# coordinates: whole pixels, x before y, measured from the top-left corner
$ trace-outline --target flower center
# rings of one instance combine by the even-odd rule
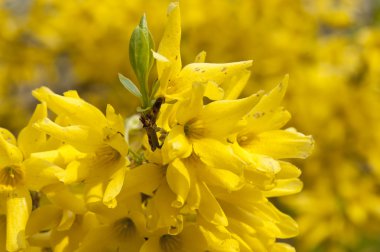
[[[120,160],[121,156],[121,154],[116,150],[110,146],[108,145],[104,145],[98,149],[97,150],[95,154],[96,154],[96,164],[102,166],[107,165],[111,165],[115,163]]]
[[[13,189],[19,184],[23,181],[24,175],[24,173],[21,166],[19,165],[10,165],[4,167],[0,169],[0,184],[1,186],[6,188],[7,189]]]
[[[202,121],[194,119],[193,119],[189,121],[184,125],[184,132],[187,137],[195,139],[199,139],[203,137],[204,133],[204,129]]]
[[[161,236],[159,241],[160,247],[163,251],[168,252],[175,252],[180,251],[180,250],[182,246],[180,238],[178,235],[172,235],[166,234],[162,236]]]
[[[132,219],[127,217],[116,221],[113,225],[113,228],[115,232],[116,237],[120,238],[118,239],[123,239],[127,238],[132,237],[136,234],[136,227]]]

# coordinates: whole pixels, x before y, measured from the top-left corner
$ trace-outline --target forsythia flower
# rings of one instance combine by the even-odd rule
[[[169,6],[167,26],[157,52],[151,52],[151,38],[144,16],[132,36],[130,54],[136,57],[136,52],[145,53],[134,62],[134,70],[139,73],[140,89],[126,77],[121,78],[123,85],[143,102],[140,114],[141,127],[130,122],[125,129],[123,120],[109,104],[105,115],[94,106],[80,98],[76,91],[67,91],[62,97],[46,87],[35,89],[32,94],[41,102],[29,124],[20,134],[17,146],[13,135],[2,128],[0,142],[0,190],[6,204],[0,206],[1,213],[5,212],[6,250],[11,251],[42,248],[57,251],[138,251],[143,252],[260,251],[264,252],[295,251],[291,246],[278,240],[296,236],[298,232],[297,222],[276,208],[268,198],[298,193],[301,189],[300,170],[289,162],[289,158],[305,158],[311,153],[314,143],[312,137],[303,135],[293,128],[281,129],[290,119],[290,114],[280,105],[287,88],[288,76],[273,90],[265,94],[261,91],[248,97],[237,99],[248,80],[251,61],[246,61],[224,64],[205,63],[205,53],[200,53],[195,62],[182,67],[180,53],[181,27],[179,4],[173,3]],[[159,87],[151,93],[146,82],[151,67],[145,60],[149,61],[156,57]],[[144,129],[147,135],[139,139],[123,134]],[[55,118],[48,116],[47,109],[55,114]],[[5,227],[1,216],[0,228]],[[129,144],[137,149],[129,149]]]
[[[34,95],[41,101],[46,102],[47,106],[58,116],[54,122],[47,118],[36,122],[35,127],[55,138],[74,147],[86,155],[75,162],[70,163],[66,170],[66,174],[63,182],[68,184],[83,181],[85,182],[86,200],[88,204],[91,203],[102,202],[112,207],[116,206],[115,198],[121,190],[127,166],[129,162],[126,157],[128,152],[128,146],[123,136],[124,129],[122,117],[115,113],[114,109],[109,105],[105,116],[96,108],[83,100],[73,91],[68,92],[63,96],[56,95],[47,88],[41,88],[34,91]]]
[[[6,233],[5,231],[6,239],[3,245],[7,251],[16,251],[27,248],[27,243],[25,239],[25,229],[32,207],[32,199],[29,190],[34,191],[38,191],[51,184],[57,183],[63,171],[61,168],[45,160],[33,156],[33,152],[37,152],[44,148],[47,140],[45,134],[42,134],[32,128],[33,123],[46,115],[46,105],[41,103],[37,108],[28,126],[23,129],[20,134],[17,143],[15,138],[8,130],[0,128],[0,182],[1,214],[5,214],[6,224],[5,222]]]

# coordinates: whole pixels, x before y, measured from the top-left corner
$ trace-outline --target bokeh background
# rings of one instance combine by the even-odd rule
[[[293,117],[289,126],[295,127],[302,132],[313,135],[316,142],[315,151],[310,158],[299,163],[303,171],[304,191],[295,196],[289,197],[276,203],[297,219],[300,226],[300,235],[291,241],[300,252],[331,252],[356,251],[373,252],[380,251],[380,0],[180,0],[182,19],[182,57],[185,64],[190,63],[201,50],[207,51],[207,62],[224,62],[254,59],[253,73],[246,91],[247,94],[261,89],[268,90],[278,84],[286,73],[290,73],[290,83],[284,106],[290,111]],[[107,103],[112,103],[124,117],[133,114],[137,101],[119,84],[117,72],[134,79],[129,63],[128,54],[129,36],[143,13],[147,14],[148,23],[156,42],[160,40],[166,19],[167,0],[0,0],[0,126],[8,128],[16,134],[27,122],[36,102],[29,92],[40,85],[47,85],[57,93],[76,88],[82,97],[104,110]]]

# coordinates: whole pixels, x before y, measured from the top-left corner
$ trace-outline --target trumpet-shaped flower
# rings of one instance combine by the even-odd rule
[[[66,92],[64,96],[57,95],[47,88],[43,87],[34,91],[33,93],[37,99],[46,103],[48,107],[57,115],[55,122],[46,117],[35,123],[34,127],[56,139],[71,145],[87,155],[83,158],[72,162],[67,167],[65,176],[63,182],[68,184],[84,181],[86,188],[86,200],[88,204],[96,204],[102,202],[110,207],[116,206],[115,198],[119,193],[123,185],[124,177],[129,161],[126,156],[128,152],[128,147],[123,134],[124,130],[123,121],[121,117],[115,113],[114,109],[109,105],[105,116],[95,107],[81,99],[76,92],[72,91]]]
[[[32,199],[29,190],[38,191],[44,187],[58,182],[63,170],[59,167],[42,159],[36,158],[30,156],[31,152],[39,150],[46,143],[46,139],[45,135],[34,131],[32,127],[33,123],[46,115],[46,105],[41,103],[37,108],[28,126],[23,129],[19,136],[18,145],[13,135],[5,129],[0,128],[0,194],[5,206],[0,206],[6,217],[6,240],[2,245],[8,251],[17,251],[21,249],[25,249],[27,245],[25,238],[25,227],[32,209]]]

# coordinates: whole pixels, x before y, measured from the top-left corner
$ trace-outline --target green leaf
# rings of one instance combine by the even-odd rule
[[[119,73],[118,76],[120,81],[127,90],[131,93],[137,97],[141,99],[142,96],[139,89],[137,87],[131,80]]]

